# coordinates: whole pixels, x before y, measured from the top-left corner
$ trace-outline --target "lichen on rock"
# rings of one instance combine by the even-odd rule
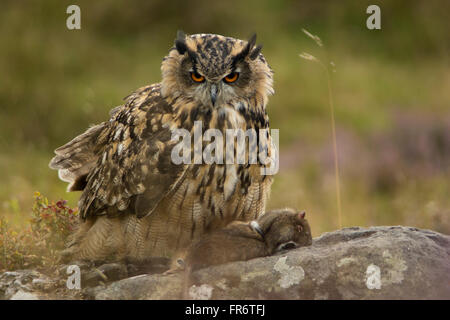
[[[277,255],[205,268],[192,273],[190,281],[190,298],[195,299],[450,299],[450,236],[431,231],[407,227],[393,226],[394,227],[347,228],[324,234],[314,240],[311,246],[283,252]],[[182,295],[184,279],[182,273],[166,276],[159,274],[145,274],[90,287],[83,287],[80,296],[86,299],[179,299]],[[0,299],[9,299],[22,290],[18,295],[22,297],[28,293],[41,300],[40,289],[30,284],[43,285],[39,278],[46,278],[35,274],[25,286],[18,285],[23,277],[30,276],[33,271],[0,274]],[[112,264],[106,271],[122,269]]]

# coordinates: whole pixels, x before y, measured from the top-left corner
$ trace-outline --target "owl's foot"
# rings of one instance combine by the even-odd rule
[[[101,265],[97,267],[93,267],[87,272],[82,275],[82,286],[95,286],[100,284],[123,279],[129,277],[127,266],[124,262],[117,262],[115,263],[109,263]]]

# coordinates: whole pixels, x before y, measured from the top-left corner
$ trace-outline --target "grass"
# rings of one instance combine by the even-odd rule
[[[334,104],[331,81],[330,70],[335,73],[335,63],[327,59],[323,62],[310,54],[306,53],[301,53],[299,56],[304,59],[310,61],[317,62],[324,70],[326,74],[328,93],[328,101],[330,109],[331,121],[331,127],[333,147],[334,166],[335,174],[336,198],[337,204],[338,226],[340,228],[342,228],[342,209],[340,187],[340,181],[339,166],[337,146],[336,136],[336,132],[335,111]],[[304,29],[301,30],[316,43],[319,47],[323,47],[323,43],[321,39],[316,35],[311,34],[311,33]]]

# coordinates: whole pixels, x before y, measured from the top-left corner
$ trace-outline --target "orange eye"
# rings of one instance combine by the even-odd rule
[[[224,76],[224,81],[228,83],[232,83],[236,81],[238,79],[239,75],[239,73],[237,72],[233,72],[231,73],[225,77]]]
[[[200,83],[204,81],[205,79],[205,77],[201,75],[196,72],[191,72],[191,77],[194,82]]]

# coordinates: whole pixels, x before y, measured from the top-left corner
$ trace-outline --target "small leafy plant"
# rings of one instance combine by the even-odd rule
[[[66,201],[62,200],[56,202],[50,202],[37,191],[34,195],[34,201],[32,209],[32,216],[29,222],[29,226],[23,230],[15,230],[10,227],[5,219],[0,217],[0,271],[28,268],[51,269],[58,264],[60,257],[59,253],[64,247],[65,242],[76,226],[77,222],[77,210],[67,206]]]

